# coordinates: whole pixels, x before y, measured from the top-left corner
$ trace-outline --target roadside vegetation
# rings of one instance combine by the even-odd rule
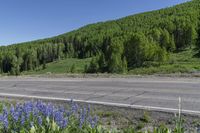
[[[47,103],[40,101],[32,102],[28,102],[11,104],[9,103],[1,103],[0,110],[0,132],[5,133],[183,133],[188,130],[183,125],[184,121],[181,116],[180,112],[178,116],[176,116],[174,120],[174,124],[173,128],[169,128],[161,123],[159,127],[150,128],[150,129],[143,127],[151,121],[152,121],[148,113],[149,112],[144,112],[143,116],[140,118],[140,122],[135,125],[135,127],[129,126],[127,123],[126,128],[109,128],[109,124],[101,123],[101,119],[108,117],[114,117],[118,118],[119,117],[117,113],[107,112],[94,112],[90,106],[90,105],[82,107],[72,101],[64,106],[59,105],[57,104]]]
[[[46,68],[44,69],[43,70],[42,66],[37,68],[36,70],[22,72],[22,74],[28,75],[37,74],[56,74],[73,73],[84,73],[85,71],[85,66],[89,65],[91,60],[91,58],[81,59],[72,58],[68,58],[63,60],[52,62],[53,63],[48,63],[46,64]]]
[[[146,64],[145,66],[137,68],[133,68],[128,71],[125,72],[124,75],[134,74],[135,75],[143,75],[158,74],[162,74],[181,73],[193,73],[200,72],[200,59],[196,56],[198,52],[195,48],[190,48],[192,49],[187,49],[177,53],[173,53],[169,55],[169,59],[167,62],[163,63],[157,63],[155,62],[150,64]],[[90,64],[92,58],[81,59],[73,58],[69,58],[54,62],[50,63],[47,63],[45,69],[42,68],[42,66],[37,68],[36,70],[22,72],[23,75],[30,75],[34,74],[38,75],[43,74],[74,74],[72,73],[81,74],[86,73],[87,68]],[[94,68],[96,67],[91,67]]]
[[[88,25],[77,30],[54,37],[40,40],[7,46],[0,47],[0,71],[2,74],[15,75],[19,75],[23,72],[27,71],[36,72],[41,69],[48,70],[54,72],[57,70],[58,73],[65,72],[76,72],[76,67],[78,68],[77,73],[81,72],[90,73],[147,73],[149,74],[159,72],[165,73],[174,72],[187,72],[199,69],[199,64],[194,69],[195,63],[193,66],[189,65],[191,60],[185,60],[185,65],[177,60],[172,60],[177,56],[186,50],[190,51],[195,48],[197,52],[197,54],[193,56],[199,58],[200,44],[200,18],[199,14],[200,10],[200,0],[193,0],[173,7],[134,15],[112,21],[104,22]],[[71,58],[87,60],[87,58],[92,58],[89,65],[80,65],[80,69],[78,62],[73,64],[70,61],[66,63],[64,70],[57,68],[54,71],[53,64],[56,63],[64,63],[63,60],[70,60]],[[70,63],[71,70],[67,70]]]
[[[164,74],[181,73],[199,73],[200,71],[200,59],[196,56],[198,52],[194,49],[186,49],[186,50],[176,53],[174,53],[170,54],[169,59],[167,62],[160,64],[159,65],[155,63],[156,64],[153,64],[145,66],[138,68],[131,69],[128,73],[131,74],[148,74],[146,75],[153,74]]]

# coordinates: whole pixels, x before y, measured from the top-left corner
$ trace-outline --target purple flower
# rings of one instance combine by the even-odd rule
[[[84,108],[84,112],[81,108],[80,112],[79,125],[80,128],[82,128],[83,123],[84,125],[86,115],[85,110]]]
[[[93,119],[90,115],[88,118],[88,122],[89,122],[92,128],[93,128],[97,125],[98,119],[96,115]]]
[[[7,129],[9,124],[8,119],[8,112],[6,107],[4,107],[3,110],[3,114],[0,115],[0,120],[3,124],[3,126]]]
[[[67,127],[68,122],[68,118],[66,118],[62,120],[59,124],[60,128],[64,129],[65,128]]]
[[[24,125],[25,121],[25,118],[23,114],[21,117],[21,125]]]
[[[42,125],[42,117],[40,116],[38,116],[38,124],[41,125]]]
[[[87,110],[87,111],[89,115],[90,111],[91,108],[89,103]]]
[[[71,116],[75,118],[77,120],[79,120],[79,126],[81,129],[83,125],[87,123],[88,125],[89,123],[93,129],[96,126],[97,122],[97,117],[92,118],[89,114],[90,114],[90,104],[89,106],[82,109],[79,109],[77,104],[72,100],[71,102],[71,106],[70,110],[66,110],[63,106],[58,106],[56,107],[52,105],[54,104],[49,103],[47,104],[43,102],[39,101],[35,102],[26,102],[23,104],[18,104],[17,102],[16,106],[15,106],[11,104],[11,106],[9,110],[5,107],[4,106],[2,114],[0,114],[0,123],[5,127],[3,128],[8,129],[10,123],[12,128],[13,124],[12,126],[13,123],[19,124],[16,129],[11,129],[18,132],[22,129],[20,128],[28,128],[24,130],[30,130],[29,128],[35,125],[36,124],[40,126],[44,126],[43,118],[49,117],[51,123],[53,119],[54,120],[61,130],[67,127],[69,120]],[[28,123],[28,127],[27,126]]]

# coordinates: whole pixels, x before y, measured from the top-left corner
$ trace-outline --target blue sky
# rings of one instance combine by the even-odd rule
[[[4,45],[16,43],[33,40],[40,39],[57,35],[76,29],[87,24],[93,23],[101,21],[111,20],[130,15],[138,13],[162,8],[171,6],[180,3],[188,1],[189,0],[0,0],[0,45]]]

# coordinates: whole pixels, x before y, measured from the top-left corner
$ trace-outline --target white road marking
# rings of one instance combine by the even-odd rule
[[[127,107],[137,109],[143,109],[155,111],[156,111],[173,112],[178,113],[179,110],[178,109],[170,108],[159,107],[149,106],[138,105],[134,105],[119,103],[105,102],[95,101],[85,100],[81,100],[73,99],[73,101],[75,102],[79,102],[91,104],[96,104],[110,106],[123,107]],[[8,97],[25,98],[35,99],[46,100],[50,100],[67,101],[71,101],[72,99],[64,98],[45,97],[39,96],[32,96],[28,95],[14,94],[4,93],[0,93],[0,96],[3,97]],[[200,111],[186,110],[182,110],[183,113],[192,114],[196,114],[200,115]]]

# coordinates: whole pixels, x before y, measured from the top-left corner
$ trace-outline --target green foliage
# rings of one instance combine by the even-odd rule
[[[75,73],[76,69],[76,68],[75,64],[73,64],[70,69],[71,74],[72,73]]]
[[[145,62],[153,62],[151,61],[163,62],[167,60],[167,54],[166,50],[162,48],[158,45],[155,43],[147,41],[149,40],[143,35],[145,34],[137,34],[133,36],[132,37],[128,42],[125,48],[126,48],[125,54],[127,59],[128,65],[128,67],[139,67],[143,66]]]
[[[98,57],[93,57],[95,58],[92,58],[91,62],[87,70],[88,73],[97,73],[99,70]]]
[[[199,56],[200,57],[200,24],[199,24],[198,31],[197,31],[197,39],[196,39],[196,45],[198,49],[198,53],[197,53],[197,56]],[[200,23],[200,22],[199,22]]]
[[[124,128],[123,133],[136,133],[135,129],[131,127],[125,129]]]
[[[177,116],[175,121],[176,125],[176,126],[174,130],[174,133],[184,133],[183,120],[181,116],[181,114],[179,114],[178,118]]]
[[[46,64],[46,68],[44,69],[43,70],[42,66],[38,68],[35,70],[22,72],[22,74],[30,75],[31,74],[46,74],[50,73],[54,74],[58,74],[71,73],[72,66],[75,65],[74,73],[83,73],[85,72],[85,68],[84,68],[86,65],[89,66],[91,59],[91,58],[84,59],[68,58],[67,59],[56,61],[49,63]]]
[[[196,57],[197,58],[193,57],[197,54],[198,51],[194,49],[190,49],[192,50],[187,50],[177,53],[170,54],[168,57],[168,61],[164,63],[152,62],[146,63],[145,66],[138,68],[131,69],[129,72],[129,74],[148,74],[146,75],[153,74],[161,74],[178,73],[192,73],[200,70],[200,59]]]
[[[172,133],[172,131],[168,128],[164,126],[160,126],[159,128],[154,128],[154,129],[153,133]],[[179,132],[182,133],[184,132]]]
[[[123,44],[119,41],[121,40],[116,39],[114,40],[112,40],[110,46],[108,50],[109,53],[107,58],[108,66],[108,72],[113,73],[122,73],[123,71],[123,63],[122,65],[123,61],[122,63],[124,49]]]
[[[150,117],[148,113],[148,112],[145,111],[143,116],[140,120],[143,122],[147,123],[150,122]]]

